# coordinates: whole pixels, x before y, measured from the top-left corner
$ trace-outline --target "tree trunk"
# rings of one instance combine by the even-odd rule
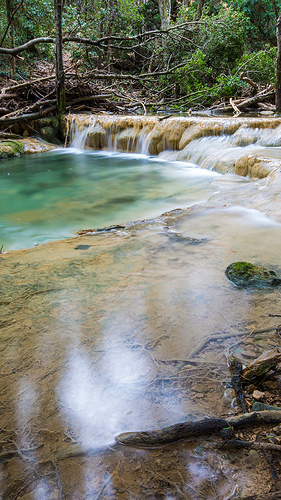
[[[161,30],[166,32],[169,28],[171,12],[171,0],[158,0],[158,4],[160,17],[161,21]]]
[[[276,71],[276,111],[277,113],[281,113],[281,14],[280,14],[277,21],[276,35],[277,37],[277,52]]]
[[[6,0],[6,5],[7,19],[8,25],[10,28],[11,44],[11,48],[14,48],[14,15],[13,11],[14,9],[12,0]],[[11,73],[14,78],[16,73],[15,62],[15,57],[11,55]]]
[[[204,4],[204,0],[198,0],[197,11],[197,20],[200,20],[202,16],[203,12]]]
[[[57,112],[60,117],[64,114],[66,109],[65,94],[65,77],[63,67],[63,61],[62,46],[63,42],[62,37],[62,20],[63,0],[55,0],[56,29],[56,88],[57,108]]]

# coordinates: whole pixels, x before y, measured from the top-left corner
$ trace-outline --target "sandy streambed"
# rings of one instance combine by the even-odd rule
[[[123,499],[170,498],[246,498],[249,494],[266,493],[273,488],[272,467],[277,471],[278,463],[269,464],[266,456],[256,451],[218,451],[210,446],[211,440],[192,440],[150,450],[128,448],[115,444],[114,436],[121,431],[158,428],[188,419],[230,414],[238,410],[231,407],[232,399],[225,392],[229,378],[225,355],[235,353],[246,363],[268,349],[279,348],[280,340],[274,329],[279,319],[270,315],[280,313],[280,291],[242,291],[229,284],[223,271],[233,260],[248,260],[267,265],[278,272],[280,263],[279,248],[281,225],[260,212],[222,203],[215,197],[208,205],[171,213],[153,220],[57,242],[26,250],[0,254],[1,292],[0,350],[1,362],[0,394],[2,463],[0,469],[2,499],[113,498]],[[225,335],[220,341],[209,342],[188,362],[189,355],[200,341],[213,333]],[[253,331],[268,328],[268,333],[258,334]],[[262,192],[255,187],[253,197]]]

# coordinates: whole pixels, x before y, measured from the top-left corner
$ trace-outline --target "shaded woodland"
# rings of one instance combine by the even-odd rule
[[[7,0],[0,8],[1,27],[0,34],[0,66],[1,84],[0,123],[7,124],[23,115],[27,119],[32,115],[40,116],[56,112],[75,111],[104,111],[118,113],[187,113],[209,109],[232,112],[236,115],[248,109],[261,110],[272,113],[281,109],[280,86],[280,5],[274,0],[239,0],[232,2],[198,0],[198,2],[162,0],[137,1],[133,0],[69,0],[64,3],[60,0]]]

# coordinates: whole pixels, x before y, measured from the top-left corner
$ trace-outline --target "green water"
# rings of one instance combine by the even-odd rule
[[[110,225],[159,215],[163,212],[175,208],[183,208],[195,203],[207,200],[217,189],[213,181],[218,178],[218,174],[197,168],[188,164],[177,162],[169,162],[142,155],[124,154],[101,152],[80,151],[72,149],[64,150],[60,149],[54,152],[25,156],[21,158],[8,160],[0,164],[0,244],[5,250],[31,247],[36,244],[72,236],[79,229],[102,227]]]

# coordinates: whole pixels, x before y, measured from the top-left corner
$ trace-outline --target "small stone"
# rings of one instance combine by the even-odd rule
[[[223,404],[227,406],[232,403],[232,402],[235,398],[235,392],[234,390],[229,388],[230,389],[226,389],[223,394]]]
[[[252,394],[254,398],[255,399],[259,400],[263,398],[265,395],[265,393],[257,390],[254,390],[253,394]]]
[[[273,428],[273,432],[274,431],[276,435],[281,436],[281,424],[277,425],[279,426]]]

